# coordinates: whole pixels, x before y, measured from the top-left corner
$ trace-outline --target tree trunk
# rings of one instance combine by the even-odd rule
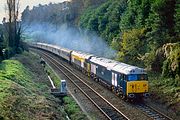
[[[17,49],[19,47],[19,43],[21,31],[20,27],[19,27],[17,22],[19,10],[19,0],[7,0],[8,12],[8,14],[9,20],[7,24],[8,26],[8,45],[6,46]]]

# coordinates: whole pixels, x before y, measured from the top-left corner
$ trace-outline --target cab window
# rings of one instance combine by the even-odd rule
[[[137,81],[138,80],[139,81],[144,80],[148,80],[147,75],[148,74],[131,74],[133,75],[128,75],[128,79],[127,77],[128,81]]]
[[[138,76],[134,74],[132,75],[128,75],[128,81],[134,81],[138,80]]]
[[[138,74],[138,79],[141,80],[148,80],[147,74],[140,74],[139,76]]]

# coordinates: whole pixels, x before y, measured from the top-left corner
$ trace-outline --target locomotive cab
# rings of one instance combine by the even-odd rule
[[[129,74],[131,75],[127,75],[127,81],[126,85],[127,89],[126,90],[126,94],[128,97],[129,98],[145,97],[148,97],[149,96],[148,89],[148,81],[147,74]]]
[[[122,63],[120,63],[114,67],[113,68],[112,74],[115,73],[117,73],[118,89],[118,94],[120,94],[124,98],[133,99],[147,97],[149,96],[148,89],[148,79],[147,74],[144,69],[134,66],[129,65]],[[113,77],[112,80],[114,80]]]

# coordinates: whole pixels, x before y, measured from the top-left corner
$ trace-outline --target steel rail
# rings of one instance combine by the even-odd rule
[[[82,90],[80,86],[76,84],[77,83],[73,81],[71,77],[69,77],[69,75],[62,70],[61,69],[58,65],[59,65],[65,69],[74,76],[78,79],[86,86],[91,90],[104,101],[117,112],[121,115],[121,119],[123,116],[123,119],[129,120],[130,119],[126,116],[120,111],[109,102],[102,96],[98,93],[86,83],[79,77],[70,70],[65,67],[67,66],[65,66],[57,61],[57,60],[53,58],[47,54],[43,52],[41,52],[46,58],[47,59],[52,63],[50,64],[52,64],[67,77],[80,91],[94,104],[109,120],[113,120],[112,119],[105,111],[105,110],[102,109],[91,97],[87,94],[86,93],[84,90]],[[54,62],[51,61],[53,60]]]
[[[141,107],[138,108],[141,110],[142,110],[144,114],[148,117],[150,117],[150,119],[156,119],[160,120],[158,119],[169,120],[173,120],[173,119],[163,113],[148,105],[144,104],[143,106],[145,107],[142,109],[139,108],[143,108]],[[137,104],[136,107],[138,106]],[[146,111],[145,109],[146,107]]]
[[[138,104],[134,106],[138,107],[137,108],[144,112],[144,114],[154,120],[173,120],[173,119],[163,113],[148,105],[144,104]]]

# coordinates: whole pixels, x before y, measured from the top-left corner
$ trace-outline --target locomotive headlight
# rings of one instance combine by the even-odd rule
[[[128,97],[130,98],[134,98],[136,96],[133,94],[129,94]]]
[[[144,93],[143,96],[145,97],[149,97],[151,95],[148,93]]]

